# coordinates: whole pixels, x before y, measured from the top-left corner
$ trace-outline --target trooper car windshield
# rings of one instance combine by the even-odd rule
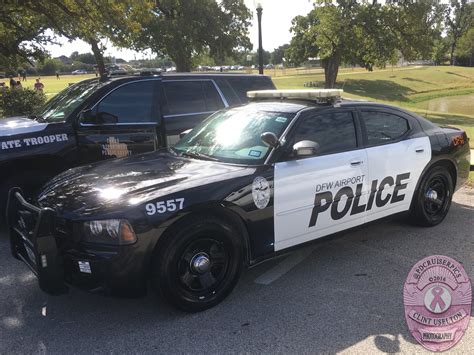
[[[237,108],[218,112],[197,126],[173,147],[172,151],[178,154],[213,160],[238,164],[257,165],[262,163],[269,153],[270,149],[261,139],[261,134],[265,132],[273,132],[279,138],[294,116],[294,113],[285,113],[264,111],[253,108]]]
[[[72,85],[59,93],[52,99],[45,104],[39,111],[35,118],[38,118],[45,122],[58,122],[63,121],[98,88],[102,84],[97,80],[88,80]]]

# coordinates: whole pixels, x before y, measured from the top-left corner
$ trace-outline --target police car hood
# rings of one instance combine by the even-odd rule
[[[58,212],[72,213],[86,215],[100,211],[109,212],[135,206],[144,202],[184,190],[246,175],[252,174],[256,169],[220,163],[219,162],[179,157],[167,152],[153,152],[123,159],[117,159],[71,169],[57,176],[46,185],[38,197],[39,206],[54,208]]]
[[[26,117],[16,116],[18,117],[12,117],[0,119],[0,137],[36,132],[42,131],[47,127],[48,123],[41,123]]]

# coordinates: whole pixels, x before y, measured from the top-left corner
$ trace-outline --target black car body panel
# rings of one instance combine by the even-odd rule
[[[468,139],[464,131],[451,128],[440,128],[418,116],[390,106],[361,102],[343,101],[335,105],[320,105],[305,100],[259,102],[250,104],[241,109],[292,114],[280,139],[280,146],[274,148],[261,163],[253,165],[232,164],[210,159],[181,156],[171,151],[164,150],[72,169],[51,180],[32,203],[40,211],[54,211],[56,244],[50,248],[54,260],[56,252],[62,257],[61,271],[65,282],[89,289],[101,288],[126,289],[142,287],[147,277],[154,251],[159,248],[161,238],[186,216],[215,215],[232,222],[244,241],[247,251],[247,266],[263,260],[292,247],[396,213],[408,211],[423,176],[434,164],[441,164],[449,170],[458,189],[469,174],[469,156]],[[85,221],[126,219],[136,232],[137,240],[133,245],[115,246],[85,242],[81,234]],[[304,126],[308,120],[327,118],[349,123],[334,130],[326,125],[327,132],[321,137],[332,150],[307,158],[295,158],[291,149],[296,141],[304,140],[312,126]],[[33,225],[22,222],[21,194],[14,189],[10,195],[9,218],[13,255],[29,258],[24,249],[24,238],[41,239],[37,234],[42,222],[35,219]],[[286,122],[286,117],[275,117],[275,122]],[[372,127],[386,120],[389,124],[380,125],[375,131]],[[400,135],[396,136],[392,127],[398,127]],[[90,269],[80,270],[85,261]],[[54,281],[51,290],[59,287]],[[37,264],[41,256],[36,252]]]

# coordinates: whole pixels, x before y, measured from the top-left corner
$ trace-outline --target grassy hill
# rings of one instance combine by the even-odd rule
[[[448,124],[463,127],[472,138],[471,145],[474,149],[474,68],[441,66],[437,67],[430,67],[426,66],[420,67],[411,67],[380,70],[370,72],[359,69],[353,70],[342,70],[338,77],[337,87],[343,88],[345,97],[381,102],[403,107],[418,113],[439,124]],[[274,77],[273,80],[276,86],[281,89],[288,88],[293,89],[304,88],[304,84],[308,82],[317,82],[323,87],[323,72],[319,73]]]

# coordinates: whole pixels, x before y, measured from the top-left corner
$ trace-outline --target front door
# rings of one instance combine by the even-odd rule
[[[296,143],[306,140],[317,142],[321,148],[316,155],[303,158],[296,156],[294,152],[289,152],[275,165],[274,202],[275,251],[283,249],[355,226],[365,222],[365,206],[368,189],[367,153],[361,146],[359,130],[351,111],[343,111],[339,109],[322,113],[314,113],[301,117],[287,139],[285,146],[291,147]]]
[[[77,132],[81,163],[85,163],[110,158],[120,158],[155,150],[160,146],[159,132],[160,118],[160,107],[157,92],[159,82],[155,80],[143,80],[125,84],[113,90],[93,107],[92,114],[94,118],[92,122],[79,122]]]

